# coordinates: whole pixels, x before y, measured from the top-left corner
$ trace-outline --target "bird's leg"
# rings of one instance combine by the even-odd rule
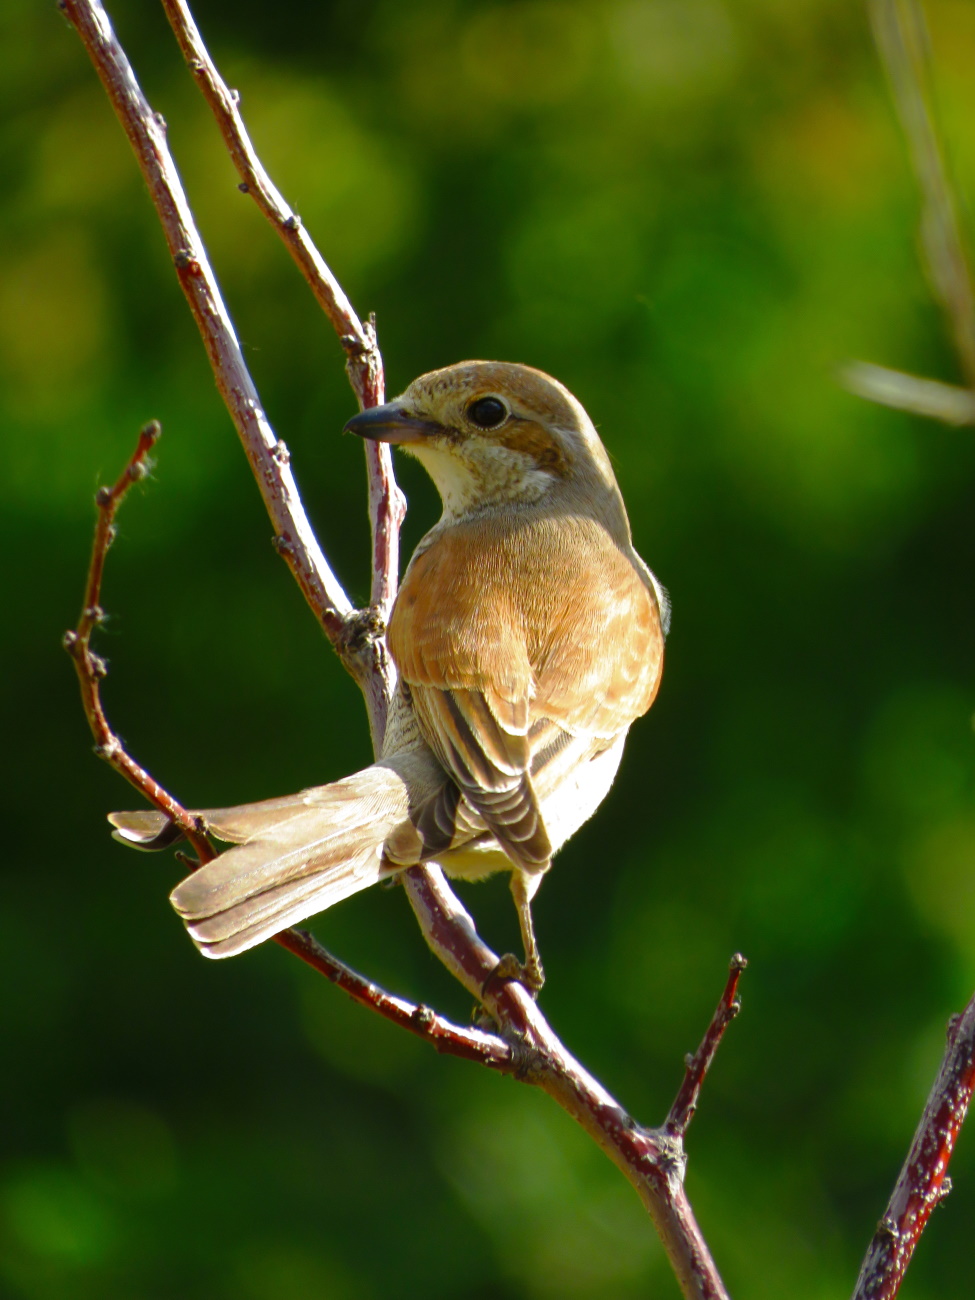
[[[543,985],[545,979],[535,935],[531,910],[531,900],[537,891],[544,873],[530,873],[515,867],[511,874],[511,890],[517,911],[525,955],[524,964],[520,963],[512,954],[505,954],[490,978],[514,979],[523,984],[533,996],[537,996]]]

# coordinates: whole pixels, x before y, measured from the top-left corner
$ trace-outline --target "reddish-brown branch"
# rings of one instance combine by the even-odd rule
[[[696,1110],[702,1086],[728,1025],[740,1013],[741,1005],[737,997],[737,990],[741,975],[748,962],[739,952],[731,958],[728,980],[705,1035],[697,1051],[687,1057],[685,1077],[663,1127],[670,1135],[683,1139]]]
[[[518,1077],[543,1089],[578,1122],[632,1183],[652,1218],[684,1295],[702,1300],[726,1300],[727,1293],[689,1203],[683,1184],[686,1159],[680,1135],[641,1127],[562,1044],[537,1005],[520,983],[495,978],[498,957],[477,935],[472,921],[437,869],[411,870],[402,875],[408,896],[428,940],[441,959],[470,992],[481,999],[507,1041],[517,1045],[521,1061]],[[735,986],[742,965],[734,971]],[[711,1048],[712,1059],[718,1041]]]
[[[75,663],[81,692],[83,708],[95,741],[95,751],[179,827],[202,861],[213,857],[204,832],[196,820],[127,753],[109,723],[101,702],[99,684],[106,674],[105,662],[91,651],[91,633],[105,619],[101,604],[101,590],[105,558],[115,536],[114,519],[120,504],[133,484],[146,476],[149,466],[148,455],[161,433],[159,422],[152,421],[141,430],[136,448],[115,485],[100,488],[95,497],[97,512],[96,527],[81,613],[76,627],[64,634],[63,644]]]
[[[141,430],[136,448],[115,484],[96,492],[97,515],[94,539],[81,612],[76,627],[64,634],[64,646],[76,664],[84,711],[96,743],[96,752],[179,827],[202,863],[215,857],[202,824],[130,756],[109,724],[100,696],[100,683],[106,673],[104,662],[90,649],[91,634],[102,621],[101,588],[107,552],[115,537],[114,520],[119,506],[133,484],[145,477],[148,467],[148,455],[161,433],[160,425],[154,420]],[[481,1030],[455,1025],[428,1008],[391,995],[330,954],[307,932],[292,929],[275,937],[278,943],[317,970],[358,1002],[429,1042],[439,1051],[469,1060],[503,1072],[514,1073],[517,1067],[516,1055],[505,1040]]]
[[[935,1206],[950,1189],[947,1171],[954,1145],[965,1118],[975,1084],[975,996],[962,1014],[951,1021],[946,1051],[906,1159],[885,1212],[866,1255],[852,1300],[892,1300],[897,1294],[916,1245]]]
[[[135,150],[172,250],[177,271],[202,334],[220,388],[236,423],[275,525],[279,543],[312,607],[365,693],[375,747],[379,747],[395,673],[385,651],[384,619],[395,593],[397,541],[403,503],[391,475],[378,462],[370,463],[370,513],[374,524],[372,608],[355,612],[332,576],[305,519],[290,472],[286,448],[273,436],[261,410],[165,143],[162,122],[151,113],[98,0],[61,0],[62,7],[76,26]],[[685,1296],[704,1300],[721,1300],[726,1294],[683,1191],[684,1154],[681,1140],[662,1130],[642,1129],[565,1048],[522,986],[496,978],[497,956],[478,938],[472,922],[436,868],[417,868],[405,873],[407,891],[429,945],[497,1021],[501,1037],[458,1027],[422,1008],[386,994],[329,955],[306,933],[290,930],[276,940],[363,1003],[448,1052],[471,1059],[543,1088],[582,1124],[637,1188],[661,1235]],[[217,75],[182,2],[164,0],[181,44],[213,108],[246,184],[287,242],[337,329],[351,323],[343,338],[351,379],[364,406],[382,399],[382,370],[372,320],[363,327],[324,265],[264,173],[248,141],[231,94]],[[134,783],[176,820],[190,815],[126,756]],[[212,853],[204,839],[197,847],[208,857]]]
[[[170,250],[177,275],[201,334],[219,390],[235,424],[274,527],[279,552],[285,557],[307,600],[347,667],[365,691],[374,738],[382,738],[389,673],[388,657],[378,647],[369,622],[359,617],[331,570],[306,517],[290,467],[287,449],[271,428],[246,365],[167,144],[164,120],[150,108],[99,0],[60,0],[60,7],[75,26],[136,155]],[[359,359],[355,365],[369,369],[368,363]],[[387,563],[393,559],[386,539]]]
[[[239,112],[237,95],[227,87],[207,49],[185,0],[161,0],[183,55],[215,118],[231,158],[241,178],[241,190],[250,195],[281,238],[332,325],[345,350],[350,381],[363,409],[384,402],[384,375],[374,321],[361,322],[341,286],[300,221],[271,180],[254,149]],[[399,559],[399,531],[405,512],[405,500],[393,477],[390,447],[369,440],[365,444],[369,481],[369,509],[373,535],[373,573],[371,603],[383,622],[387,619],[395,596]]]
[[[518,1055],[502,1038],[481,1029],[456,1025],[423,1004],[415,1004],[384,991],[333,956],[307,931],[291,929],[277,936],[278,943],[297,956],[361,1004],[375,1010],[385,1018],[430,1043],[438,1052],[462,1058],[508,1074],[516,1073]]]

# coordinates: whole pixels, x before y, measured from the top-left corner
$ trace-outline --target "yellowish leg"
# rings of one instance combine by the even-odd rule
[[[516,978],[535,996],[541,990],[545,979],[534,930],[530,903],[540,885],[543,873],[527,873],[515,867],[512,871],[510,885],[518,915],[525,956],[524,965],[520,964],[509,954],[501,959],[496,974],[506,978]]]

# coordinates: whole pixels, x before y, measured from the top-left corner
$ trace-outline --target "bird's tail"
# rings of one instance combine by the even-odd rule
[[[384,858],[384,843],[397,830],[400,842],[416,835],[409,820],[410,804],[418,783],[402,762],[386,760],[339,782],[268,801],[201,813],[212,836],[235,845],[187,877],[171,894],[171,901],[203,955],[214,958],[230,957],[329,907],[399,869]],[[171,825],[161,812],[111,813],[115,839],[137,847],[157,848],[172,842]]]

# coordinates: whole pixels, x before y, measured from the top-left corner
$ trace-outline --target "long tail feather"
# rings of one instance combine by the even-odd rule
[[[171,894],[172,903],[201,952],[214,959],[234,955],[372,885],[405,864],[401,855],[394,866],[384,855],[384,845],[393,832],[396,844],[420,842],[409,820],[411,807],[435,794],[446,778],[427,752],[416,752],[384,761],[339,782],[268,801],[200,813],[213,836],[235,845],[182,881]],[[171,825],[162,814],[145,811],[110,815],[117,839],[140,848],[162,847]]]

